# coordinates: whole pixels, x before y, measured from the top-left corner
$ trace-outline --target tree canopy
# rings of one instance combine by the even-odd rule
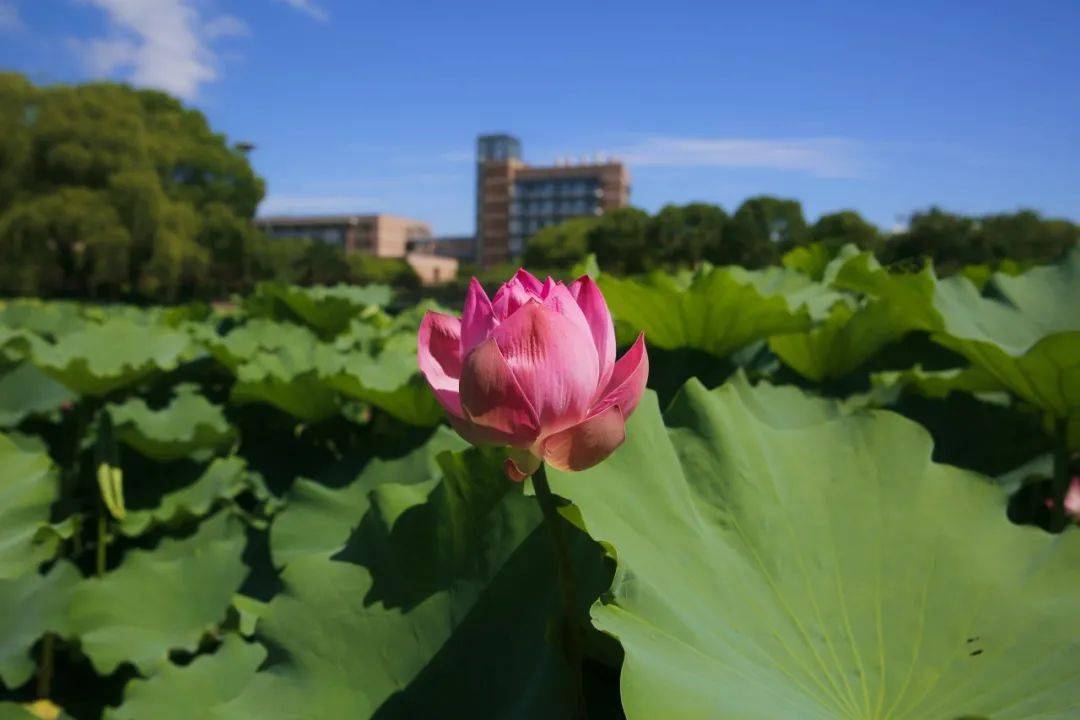
[[[0,73],[0,267],[0,291],[32,295],[83,295],[111,297],[134,294],[170,299],[198,284],[234,285],[242,270],[244,250],[256,234],[250,222],[265,190],[264,181],[255,174],[245,156],[211,128],[202,113],[163,93],[111,83],[36,87],[16,73]]]
[[[742,202],[731,216],[719,205],[701,202],[664,206],[654,216],[638,208],[621,208],[598,218],[576,219],[545,228],[529,240],[524,260],[532,267],[568,268],[592,253],[606,272],[633,274],[660,268],[695,267],[703,262],[759,268],[780,263],[782,255],[797,247],[815,251],[826,262],[848,244],[873,253],[885,264],[934,264],[940,273],[948,275],[968,265],[996,270],[1006,261],[1015,265],[1042,264],[1058,258],[1080,240],[1080,226],[1067,220],[1047,218],[1032,210],[974,216],[951,213],[935,207],[913,213],[906,229],[888,234],[850,208],[822,215],[810,225],[798,200],[758,195]]]

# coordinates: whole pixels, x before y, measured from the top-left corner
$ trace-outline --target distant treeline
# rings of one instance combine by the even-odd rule
[[[21,74],[0,72],[0,295],[165,301],[218,298],[246,290],[261,279],[306,285],[345,282],[383,282],[416,290],[419,281],[404,260],[346,256],[341,248],[307,238],[269,239],[251,222],[265,191],[265,182],[255,174],[244,153],[211,129],[204,115],[166,94],[110,83],[35,87]],[[944,273],[967,264],[997,265],[1003,258],[1028,263],[1049,261],[1078,240],[1080,228],[1070,221],[1045,219],[1030,211],[970,218],[934,209],[914,214],[905,232],[887,235],[852,211],[829,214],[809,225],[798,201],[757,196],[744,202],[732,215],[717,205],[702,203],[665,207],[654,216],[635,208],[617,210],[599,218],[578,219],[544,229],[529,242],[524,263],[534,268],[562,273],[592,252],[605,272],[636,273],[660,267],[692,266],[704,261],[755,268],[778,262],[784,251],[818,242],[830,249],[850,243],[875,251],[885,263],[930,259]],[[480,277],[504,277],[506,268],[489,268]],[[437,291],[455,296],[464,290],[460,283]],[[473,268],[461,268],[466,281]]]
[[[1080,240],[1080,225],[1066,220],[1045,218],[1030,210],[971,217],[935,208],[913,213],[905,230],[887,234],[851,209],[824,215],[811,225],[806,221],[799,201],[766,196],[747,198],[732,215],[716,204],[667,205],[654,215],[633,207],[617,210],[600,217],[575,219],[542,230],[528,242],[525,263],[540,267],[567,267],[594,253],[600,266],[605,272],[639,273],[653,269],[692,266],[704,261],[719,265],[732,264],[755,268],[778,263],[784,253],[794,248],[818,243],[832,252],[849,243],[875,253],[884,264],[924,263],[931,260],[939,273],[947,274],[969,264],[995,267],[1006,259],[1024,264],[1049,262]]]
[[[308,239],[269,240],[251,222],[266,185],[254,172],[244,154],[211,129],[204,115],[163,93],[109,83],[36,87],[18,73],[0,73],[0,294],[168,301],[197,297],[212,298],[247,289],[258,280],[278,280],[300,284],[379,281],[413,285],[417,279],[404,261],[346,257],[341,249]]]

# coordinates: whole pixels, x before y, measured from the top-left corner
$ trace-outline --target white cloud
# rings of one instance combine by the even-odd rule
[[[284,195],[268,195],[257,209],[260,216],[289,214],[352,213],[373,212],[382,202],[382,198],[371,196],[339,195],[314,196]]]
[[[247,27],[238,19],[229,15],[218,16],[204,21],[197,8],[198,0],[82,0],[101,9],[107,14],[111,31],[111,36],[76,42],[76,46],[93,73],[101,75],[120,73],[134,84],[162,89],[189,100],[194,99],[203,84],[214,81],[218,77],[217,58],[209,43],[219,38],[247,34]]]
[[[15,32],[24,29],[23,23],[19,15],[17,7],[11,3],[4,0],[0,0],[0,32]]]
[[[320,22],[326,22],[329,18],[329,14],[321,7],[311,0],[278,0],[308,15],[312,18]]]
[[[859,146],[855,141],[838,138],[773,139],[651,137],[641,142],[624,147],[616,152],[617,156],[633,166],[660,166],[758,168],[788,171],[805,172],[822,177],[845,178],[857,176],[860,164],[858,156]]]

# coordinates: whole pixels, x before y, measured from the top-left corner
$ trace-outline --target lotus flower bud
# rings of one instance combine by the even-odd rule
[[[1064,500],[1064,506],[1066,515],[1076,522],[1080,523],[1080,476],[1074,476],[1071,480],[1067,493]]]
[[[533,473],[542,461],[562,470],[582,470],[594,466],[613,452],[625,440],[625,422],[637,406],[645,387],[649,366],[643,335],[617,362],[613,320],[598,286],[587,276],[568,286],[549,279],[544,283],[522,269],[490,299],[474,277],[470,285],[461,318],[428,311],[419,329],[419,367],[458,433],[472,444],[510,445],[511,449],[505,470],[512,479],[521,480]]]

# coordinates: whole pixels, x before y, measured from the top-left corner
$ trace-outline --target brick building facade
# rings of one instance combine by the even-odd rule
[[[575,217],[596,216],[628,204],[630,188],[629,173],[622,163],[614,160],[559,164],[552,166],[528,166],[521,158],[520,140],[508,134],[479,136],[477,147],[476,208],[476,252],[478,261],[483,268],[520,259],[527,239],[544,227]]]

